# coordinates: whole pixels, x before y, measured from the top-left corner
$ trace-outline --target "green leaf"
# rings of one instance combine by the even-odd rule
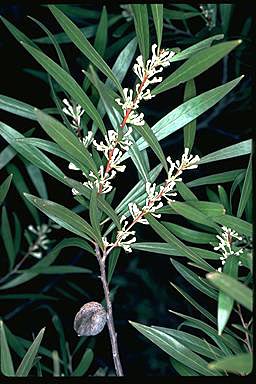
[[[4,326],[4,324],[2,320],[0,320],[0,333],[1,339],[0,337],[1,345],[1,371],[3,375],[8,376],[15,376],[15,375],[12,358],[10,352],[6,337]]]
[[[216,324],[216,318],[209,312],[192,298],[190,295],[180,288],[175,285],[176,284],[171,283],[171,284],[186,300],[193,306],[204,316],[210,321],[214,323],[215,326]]]
[[[150,4],[153,17],[154,24],[156,32],[157,38],[157,43],[159,50],[161,46],[162,37],[163,25],[163,4]]]
[[[243,185],[242,189],[239,203],[237,211],[237,217],[241,217],[245,209],[247,203],[250,197],[251,197],[253,180],[252,177],[253,172],[252,169],[252,156],[251,154],[250,158]]]
[[[189,220],[211,227],[215,229],[219,229],[217,225],[213,223],[210,216],[206,215],[187,203],[175,201],[175,202],[170,203],[170,207],[177,213],[183,216]]]
[[[218,297],[218,308],[217,312],[218,326],[218,334],[221,335],[230,317],[233,308],[234,300],[228,295],[224,292],[220,290]],[[237,279],[238,275],[238,260],[237,256],[233,255],[230,255],[227,259],[224,265],[223,269],[223,273],[234,278],[235,279]]]
[[[4,110],[8,112],[16,114],[16,115],[24,117],[31,120],[36,120],[36,116],[35,114],[34,107],[28,104],[10,97],[4,95],[0,95],[0,109]]]
[[[248,236],[252,236],[252,224],[245,221],[236,217],[229,215],[225,215],[218,217],[214,217],[213,220],[218,223],[224,226],[231,228],[241,234]]]
[[[235,279],[223,273],[212,272],[207,274],[206,277],[212,284],[228,295],[249,310],[252,311],[252,290],[246,286]]]
[[[216,300],[217,298],[217,294],[216,292],[207,281],[199,276],[188,268],[184,266],[180,263],[175,260],[171,259],[171,261],[174,266],[177,270],[183,277],[185,279],[192,285],[201,292],[212,298]]]
[[[190,368],[189,368],[185,365],[173,358],[170,358],[171,363],[174,368],[180,376],[201,376],[198,373]]]
[[[93,249],[89,246],[87,242],[79,238],[72,238],[64,239],[53,248],[44,258],[37,262],[34,266],[30,268],[29,273],[24,272],[19,276],[14,278],[10,281],[4,284],[0,288],[1,290],[6,289],[12,288],[16,286],[20,285],[34,278],[38,275],[38,272],[31,273],[35,267],[38,271],[40,267],[41,268],[45,268],[52,264],[55,260],[63,248],[68,247],[77,247],[85,249],[88,252],[94,255]]]
[[[213,340],[219,347],[224,353],[226,355],[231,355],[232,352],[231,352],[230,348],[236,351],[234,352],[236,353],[240,351],[241,352],[239,345],[237,345],[237,341],[234,342],[234,339],[230,339],[226,332],[219,336],[216,330],[212,327],[202,321],[197,319],[190,316],[179,313],[172,310],[168,310],[170,312],[187,320],[187,321],[183,322],[181,326],[186,325],[191,327],[196,328],[203,332],[209,337],[211,337]]]
[[[12,214],[14,215],[15,229],[14,242],[15,254],[17,254],[20,248],[21,240],[21,225],[19,220],[16,214],[14,213]]]
[[[24,274],[22,273],[33,274],[35,273],[40,274],[58,274],[77,273],[91,273],[91,270],[81,267],[70,265],[53,265],[55,266],[43,267],[34,267],[33,270],[29,269],[27,269],[19,270],[19,273]]]
[[[94,43],[94,47],[97,52],[103,57],[106,49],[108,34],[107,36],[108,30],[108,17],[107,13],[106,6],[103,6],[102,12],[101,15],[97,29]]]
[[[144,63],[146,63],[146,61],[149,57],[149,39],[150,41],[149,32],[149,28],[148,17],[147,4],[131,4],[131,8],[133,13],[135,29],[139,47]]]
[[[19,169],[12,163],[7,165],[6,170],[7,168],[8,173],[13,174],[13,183],[23,201],[31,214],[37,225],[39,225],[40,221],[39,215],[36,209],[28,203],[24,197],[24,192],[25,192],[29,193],[29,189]]]
[[[72,133],[62,124],[57,120],[50,116],[38,110],[36,112],[39,122],[48,135],[64,150],[72,157],[81,163],[85,163],[88,168],[96,175],[98,174],[97,168],[87,148],[80,142],[76,136]]]
[[[152,128],[152,130],[156,136],[159,141],[186,125],[206,111],[214,105],[236,86],[243,77],[243,75],[225,84],[210,90],[199,95],[187,101],[176,108],[170,112],[156,123]],[[143,138],[137,140],[137,144],[140,150],[147,148],[148,145]],[[126,153],[122,158],[123,160],[129,157],[129,153]],[[189,182],[187,185],[189,186]]]
[[[67,230],[88,240],[95,239],[93,240],[97,241],[93,228],[83,219],[79,216],[70,210],[63,206],[52,201],[38,198],[32,195],[26,193],[25,196],[29,201],[41,211],[47,215],[48,217]]]
[[[232,356],[217,360],[212,362],[208,365],[209,369],[213,369],[222,370],[229,372],[236,373],[234,374],[246,375],[251,373],[253,368],[253,357],[251,353],[241,353],[234,356]]]
[[[33,47],[38,49],[37,45],[23,33],[16,28],[15,26],[2,16],[0,16],[0,18],[6,27],[9,31],[15,38],[15,39],[19,41],[23,41]]]
[[[217,240],[215,235],[203,232],[196,231],[173,223],[168,222],[164,222],[162,221],[161,223],[176,236],[186,241],[198,244],[208,244]]]
[[[21,377],[28,376],[29,373],[33,365],[35,359],[44,334],[45,328],[42,328],[28,350],[18,368],[16,372],[16,377]]]
[[[205,48],[206,48],[210,47],[214,40],[221,40],[224,38],[224,34],[217,34],[219,35],[215,35],[203,40],[183,50],[172,57],[171,61],[177,61],[186,59],[190,57],[201,50]]]
[[[244,170],[244,171],[237,175],[232,184],[230,191],[230,206],[232,210],[232,199],[235,192],[240,183],[242,182],[245,176],[246,172],[246,170]],[[241,188],[240,189],[241,191]]]
[[[132,249],[135,249],[147,252],[167,255],[172,256],[178,256],[182,257],[186,256],[185,253],[180,250],[177,250],[177,248],[173,247],[169,244],[165,243],[153,242],[143,242],[139,243],[139,242],[131,245]],[[194,247],[189,247],[192,251],[202,258],[204,259],[208,259],[219,260],[219,256],[220,256],[218,253]]]
[[[50,160],[39,150],[31,145],[30,145],[25,142],[20,142],[15,139],[25,139],[25,137],[21,134],[9,126],[1,122],[0,123],[0,133],[8,143],[14,147],[14,149],[27,159],[29,161],[54,177],[63,182],[65,176],[63,172]]]
[[[112,278],[120,253],[121,249],[120,247],[113,249],[108,257],[108,284],[109,284]]]
[[[87,39],[92,37],[95,35],[97,27],[96,25],[90,25],[79,29],[84,35]],[[59,32],[61,33],[54,34],[55,40],[59,43],[61,44],[70,43],[71,41],[70,37],[64,32]],[[44,36],[39,38],[33,39],[34,42],[41,44],[52,44],[51,39],[50,41],[49,37]]]
[[[220,2],[219,7],[221,19],[222,29],[224,34],[226,35],[229,28],[230,20],[233,9],[233,4],[221,4]]]
[[[131,140],[132,144],[130,147],[128,153],[129,151],[132,160],[138,172],[139,176],[140,179],[141,177],[144,181],[144,183],[148,181],[148,175],[147,164],[145,163],[145,159],[142,154],[137,145],[134,139],[131,134],[130,138],[130,142]]]
[[[215,184],[228,182],[232,181],[240,174],[244,172],[244,170],[242,169],[238,169],[236,170],[228,171],[203,177],[197,179],[187,183],[186,185],[189,187],[196,187],[208,184]]]
[[[92,45],[89,42],[85,36],[70,19],[61,12],[57,7],[53,5],[49,5],[49,8],[56,19],[71,40],[78,48],[88,59],[94,65],[102,72],[113,81],[116,85],[121,94],[123,94],[122,86],[119,81],[118,81],[109,67]]]
[[[98,210],[97,199],[97,193],[95,189],[93,189],[91,193],[91,196],[89,210],[90,220],[91,224],[96,236],[98,245],[100,245],[101,249],[103,249],[103,245],[100,227],[100,214]]]
[[[5,199],[6,196],[9,190],[13,175],[14,174],[10,174],[4,181],[0,186],[0,205],[2,204]]]
[[[44,181],[43,176],[39,168],[33,165],[34,164],[28,164],[26,168],[31,180],[32,181],[40,196],[41,197],[45,199],[49,198],[48,197],[47,189]]]
[[[182,197],[185,201],[196,201],[198,200],[194,193],[188,188],[186,184],[180,181],[181,182],[176,182],[176,187],[178,192]]]
[[[156,329],[169,335],[176,339],[183,344],[188,348],[189,348],[193,351],[198,353],[204,356],[215,359],[217,357],[223,357],[223,354],[221,350],[213,345],[202,339],[189,333],[169,328],[154,326],[150,326],[154,329]]]
[[[227,214],[231,214],[231,210],[229,201],[227,193],[224,188],[220,185],[218,185],[219,200],[220,202],[224,207],[227,213]]]
[[[31,47],[23,42],[20,42],[23,46],[39,63],[72,97],[98,125],[101,130],[105,135],[105,127],[103,122],[95,107],[89,98],[78,84],[71,75],[64,70],[50,58],[42,52],[37,49]]]
[[[45,25],[36,19],[30,16],[28,16],[31,20],[35,22],[48,36],[56,51],[62,68],[68,73],[69,73],[69,69],[63,53],[54,35],[50,32],[48,28],[45,27]]]
[[[220,60],[235,48],[243,41],[240,40],[234,40],[232,41],[220,43],[209,48],[205,48],[196,53],[191,57],[175,71],[156,87],[151,93],[155,95],[170,89],[182,83],[194,78],[212,66]]]
[[[155,135],[146,122],[143,126],[140,126],[132,125],[135,131],[137,131],[145,140],[148,144],[148,145],[153,151],[163,165],[164,169],[165,167],[166,172],[168,172],[168,166],[162,149]]]
[[[219,372],[215,371],[214,373],[210,371],[207,367],[207,362],[177,340],[171,336],[165,333],[153,328],[145,326],[141,324],[129,321],[129,323],[150,340],[165,352],[177,360],[196,371],[204,375],[209,376],[222,376]]]
[[[9,269],[11,270],[13,267],[15,261],[15,257],[16,253],[15,252],[13,239],[12,235],[9,221],[7,213],[5,206],[3,206],[2,211],[1,229],[1,233],[3,240],[4,245],[8,256],[9,262]]]
[[[204,164],[215,161],[225,160],[229,158],[232,158],[244,155],[251,153],[252,147],[252,140],[250,139],[224,148],[216,151],[204,156],[200,159],[199,164]]]
[[[192,150],[195,138],[196,130],[196,120],[192,120],[191,122],[184,126],[183,130],[184,140],[184,148],[186,148],[186,147],[190,149],[190,151]],[[184,98],[184,102],[196,96],[196,90],[195,83],[194,79],[188,80],[185,86]]]
[[[173,246],[179,251],[183,252],[184,255],[193,261],[197,264],[208,271],[213,269],[210,265],[199,256],[196,254],[188,247],[179,240],[172,234],[161,224],[150,214],[147,214],[146,217],[150,225],[160,237]]]
[[[196,11],[188,12],[179,11],[175,10],[172,9],[172,10],[165,8],[164,9],[164,17],[169,19],[172,20],[184,20],[189,19],[193,17],[200,16],[200,12]]]
[[[86,348],[86,349],[80,361],[80,362],[74,370],[72,374],[72,376],[82,376],[86,373],[90,366],[93,360],[94,354],[92,349],[88,348]]]

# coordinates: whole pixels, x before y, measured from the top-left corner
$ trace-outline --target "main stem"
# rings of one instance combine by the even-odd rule
[[[107,281],[105,264],[106,256],[105,254],[101,255],[98,245],[96,243],[95,247],[96,251],[96,256],[99,263],[100,269],[100,277],[102,282],[107,309],[107,322],[112,349],[112,353],[116,374],[118,376],[123,376],[123,371],[121,363],[118,349],[117,338],[117,334],[115,330],[113,315],[112,310],[112,306],[110,298],[110,294],[108,285]]]

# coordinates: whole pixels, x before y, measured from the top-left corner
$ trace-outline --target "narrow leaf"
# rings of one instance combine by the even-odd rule
[[[238,207],[237,212],[237,216],[239,219],[242,215],[245,209],[246,205],[248,201],[251,196],[252,190],[253,181],[252,177],[253,173],[252,168],[252,156],[251,154],[250,158],[243,185],[240,198]]]
[[[224,148],[206,155],[201,158],[199,164],[204,164],[215,161],[226,160],[226,159],[240,156],[245,155],[251,153],[252,144],[252,140],[251,139],[240,142]]]
[[[146,62],[146,61],[149,57],[149,28],[148,17],[147,4],[132,4],[131,6],[134,17],[134,22],[136,34],[140,50],[144,63]]]
[[[223,273],[212,272],[207,274],[206,277],[212,284],[228,295],[249,310],[252,311],[252,290],[246,286],[235,279]]]
[[[156,32],[157,38],[157,43],[159,50],[161,46],[162,37],[163,25],[163,4],[150,4],[153,17],[154,24]]]
[[[1,340],[0,338],[1,346],[1,371],[3,375],[8,376],[15,376],[15,375],[12,358],[10,352],[6,337],[5,331],[4,328],[4,324],[2,320],[0,320],[0,332]]]
[[[10,187],[11,182],[12,180],[13,174],[10,174],[4,181],[0,186],[0,205],[2,204],[5,199],[6,196]]]
[[[184,126],[183,130],[184,140],[184,148],[189,148],[191,152],[194,143],[196,131],[196,120],[191,121],[191,122]],[[193,78],[186,83],[184,95],[184,102],[196,96],[196,91],[195,82]]]
[[[19,366],[16,372],[16,377],[21,377],[28,376],[29,373],[33,365],[35,359],[44,334],[45,328],[42,328],[28,350],[22,361]]]
[[[253,357],[251,353],[241,353],[234,356],[232,356],[217,360],[212,362],[208,365],[209,369],[213,369],[222,370],[233,373],[247,375],[251,373],[253,368]]]

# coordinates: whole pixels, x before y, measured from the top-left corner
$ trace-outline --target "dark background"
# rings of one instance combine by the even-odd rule
[[[115,292],[114,303],[114,315],[119,341],[121,357],[126,374],[167,375],[174,374],[166,354],[149,342],[128,324],[127,320],[173,328],[178,326],[180,319],[169,313],[168,308],[197,317],[200,315],[169,285],[170,280],[186,291],[209,310],[215,313],[215,302],[200,294],[179,275],[171,264],[168,256],[133,251],[132,254],[121,253],[111,285]],[[252,130],[251,78],[252,74],[251,27],[245,36],[241,35],[243,24],[252,16],[252,6],[239,2],[235,6],[226,40],[244,38],[239,53],[235,50],[228,55],[228,59],[224,59],[196,78],[197,94],[201,93],[233,79],[243,73],[245,77],[234,90],[197,120],[198,124],[194,152],[203,155],[250,138]],[[7,292],[9,293],[44,292],[57,298],[54,302],[25,302],[4,301],[0,314],[14,334],[30,339],[45,325],[47,330],[44,337],[42,345],[52,350],[59,348],[59,341],[52,323],[52,316],[48,309],[48,305],[57,313],[63,324],[66,339],[70,344],[71,351],[77,343],[77,337],[73,329],[73,319],[76,312],[86,301],[102,301],[102,291],[97,262],[92,256],[76,248],[67,248],[59,257],[59,263],[80,265],[92,269],[93,275],[42,276]],[[41,108],[53,106],[48,85],[42,81],[24,72],[24,68],[42,69],[21,46],[0,22],[1,93]],[[48,10],[38,4],[6,4],[0,6],[0,13],[31,38],[42,37],[42,31],[26,15],[31,15],[42,22],[54,33],[62,31]],[[154,124],[158,119],[183,102],[184,84],[158,96],[142,108],[149,124]],[[93,374],[99,366],[112,366],[112,361],[107,327],[101,334],[87,343],[95,343],[95,358],[88,374]],[[242,157],[199,167],[193,174],[184,176],[184,181],[226,170],[246,168],[248,158]],[[74,206],[69,189],[44,173],[48,189],[49,199],[70,207]],[[34,136],[45,137],[36,123],[5,112],[1,112],[3,121],[22,133],[30,128],[37,126]],[[179,159],[183,149],[183,140],[182,129],[161,142],[165,154]],[[81,66],[77,57],[81,53],[71,44],[63,44],[62,48],[73,75],[78,82],[82,83]],[[7,209],[21,217],[25,227],[32,220],[24,209],[21,199],[12,185],[6,205]],[[118,196],[124,196],[137,181],[137,173],[129,159],[126,175],[122,175],[115,183],[118,188]],[[137,230],[138,241],[160,241],[148,226],[138,225]],[[171,37],[166,37],[165,46],[178,46],[184,48],[192,44],[178,43],[182,38],[174,33]],[[194,36],[205,29],[201,20],[195,20],[191,23]],[[85,292],[84,296],[72,290],[67,281],[76,282]],[[205,190],[196,188],[192,190],[201,200],[206,200]],[[135,80],[131,70],[122,84],[128,86]],[[42,45],[44,51],[56,60],[55,52],[52,47]],[[120,13],[119,5],[107,5],[108,13]],[[54,238],[70,237],[68,233],[63,230],[54,232]],[[165,77],[179,65],[179,61],[166,70]],[[109,34],[109,43],[116,41],[110,27]],[[149,150],[150,160],[152,167],[156,164],[155,158]],[[66,290],[72,297],[65,297],[59,289]],[[22,172],[20,160],[16,157],[14,161]],[[237,59],[240,61],[239,74],[235,71]],[[212,30],[206,37],[218,33],[220,30]],[[116,57],[112,57],[108,62],[111,68]],[[31,188],[31,193],[37,194],[30,182],[26,179]],[[6,146],[4,140],[0,138],[1,148]],[[1,181],[8,173],[3,169]],[[57,162],[66,172],[67,166]],[[93,7],[101,11],[101,4]],[[210,188],[217,193],[217,185]]]

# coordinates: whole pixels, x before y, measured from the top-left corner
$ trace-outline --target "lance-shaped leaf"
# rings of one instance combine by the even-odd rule
[[[27,166],[26,164],[26,168],[31,180],[38,192],[40,196],[41,197],[45,199],[49,198],[48,197],[47,189],[46,186],[41,170],[37,167],[32,164],[28,164]]]
[[[4,95],[0,95],[0,109],[4,110],[8,112],[16,114],[16,115],[24,117],[28,119],[35,120],[36,120],[36,115],[34,109],[35,107],[23,102],[10,97]]]
[[[72,373],[72,376],[83,376],[89,368],[93,360],[94,354],[92,349],[88,348],[87,347],[79,363]]]
[[[168,229],[176,236],[186,241],[198,244],[208,244],[211,242],[215,241],[216,239],[215,235],[209,233],[193,230],[177,224],[169,222],[162,222],[163,225]]]
[[[17,131],[10,127],[10,126],[0,122],[0,133],[9,144],[13,146],[13,148],[28,160],[32,163],[51,175],[60,181],[64,180],[65,175],[50,159],[38,149],[30,145],[25,142],[21,142],[16,139],[25,139],[25,137]]]
[[[239,219],[242,215],[245,209],[246,205],[248,201],[251,197],[253,181],[252,177],[253,173],[252,168],[252,156],[251,154],[250,158],[243,185],[240,198],[238,207],[237,212],[237,216]]]
[[[134,22],[136,34],[141,54],[144,62],[149,58],[149,28],[148,17],[147,4],[132,4],[131,6],[134,18]]]
[[[25,197],[35,206],[41,211],[47,215],[48,217],[67,230],[88,240],[95,239],[93,240],[97,241],[93,228],[83,219],[75,213],[63,206],[49,200],[45,200],[34,196],[29,194],[25,194]]]
[[[174,358],[187,366],[204,375],[209,376],[222,376],[219,372],[215,371],[215,372],[210,371],[207,367],[207,362],[179,341],[167,334],[156,329],[137,323],[129,321],[129,323],[133,326],[146,337],[150,340],[160,348]]]
[[[203,93],[187,101],[176,108],[170,112],[156,123],[152,128],[152,130],[155,134],[158,140],[161,140],[186,125],[206,111],[214,105],[219,101],[229,92],[235,87],[244,76],[240,76],[232,81]],[[137,144],[140,150],[144,149],[148,147],[148,145],[143,138],[138,138]],[[123,159],[129,158],[129,152],[123,156]]]
[[[217,313],[218,329],[218,334],[221,335],[228,321],[232,311],[234,302],[234,299],[222,291],[220,291],[218,297],[218,309]],[[233,255],[230,255],[227,259],[224,265],[223,269],[223,273],[234,278],[235,279],[237,279],[238,275],[238,260],[237,256]]]
[[[206,277],[212,284],[228,295],[249,310],[252,311],[252,290],[245,285],[233,278],[223,273],[214,272],[206,274]]]
[[[228,171],[203,177],[197,179],[187,183],[188,188],[189,187],[194,187],[211,184],[223,183],[232,181],[240,174],[244,173],[244,169],[238,169],[236,170]]]
[[[139,126],[133,125],[133,127],[145,140],[148,144],[149,146],[154,152],[162,164],[166,171],[167,173],[168,171],[168,166],[162,149],[155,135],[146,122],[143,126]]]
[[[178,250],[180,250],[187,257],[193,261],[198,265],[199,265],[204,269],[208,271],[213,269],[209,264],[196,254],[188,247],[184,244],[171,233],[161,224],[150,214],[147,214],[146,217],[150,225],[160,237],[162,237],[166,242],[170,244]]]
[[[85,36],[73,22],[62,12],[54,5],[49,5],[49,8],[56,19],[71,40],[77,47],[89,60],[92,63],[102,72],[113,81],[116,85],[121,94],[123,93],[122,87],[120,83],[107,64],[95,49],[89,42]]]
[[[15,27],[15,26],[2,16],[0,16],[0,18],[6,27],[15,38],[19,41],[23,41],[28,44],[35,48],[39,49],[37,45],[22,32]]]
[[[23,42],[20,42],[23,46],[39,63],[70,95],[85,111],[98,125],[101,130],[105,135],[106,130],[103,122],[98,112],[93,104],[89,98],[73,77],[51,59],[47,55],[40,51]]]
[[[183,130],[184,140],[184,148],[189,148],[191,152],[194,143],[196,131],[196,120],[191,121],[191,122],[184,126]],[[192,79],[187,82],[185,86],[184,97],[184,102],[196,96],[196,90],[195,83],[194,79]]]
[[[222,371],[230,372],[235,374],[246,375],[250,374],[252,372],[253,366],[253,357],[252,353],[241,353],[234,356],[232,356],[226,357],[222,359],[216,360],[208,364],[209,369],[216,369]]]
[[[12,269],[15,261],[15,251],[13,237],[11,231],[10,225],[7,213],[6,208],[4,205],[2,209],[1,229],[1,233],[3,240],[4,245],[8,256],[9,262],[9,266],[10,270]]]
[[[172,256],[175,256],[182,257],[186,256],[184,252],[181,251],[167,243],[151,242],[143,242],[139,243],[139,242],[131,245],[132,248],[146,252],[161,254]],[[191,250],[199,256],[204,259],[208,259],[219,260],[219,255],[218,253],[199,248],[195,247],[190,247]]]
[[[2,204],[5,199],[6,196],[10,187],[11,182],[13,175],[14,174],[10,174],[4,181],[0,186],[0,205]]]
[[[157,38],[157,43],[159,50],[161,46],[162,37],[163,25],[163,4],[150,4],[153,17]]]
[[[251,153],[252,145],[252,141],[251,139],[240,142],[224,148],[204,156],[200,159],[199,164],[204,164],[215,161],[226,160],[226,159],[240,156],[245,155]]]
[[[217,295],[216,291],[212,288],[210,284],[188,268],[182,265],[182,264],[175,260],[171,259],[171,261],[174,266],[177,270],[183,277],[185,279],[196,288],[208,296],[214,299],[217,299]]]
[[[90,219],[92,227],[94,230],[96,238],[97,236],[97,241],[101,248],[103,249],[103,245],[100,227],[100,213],[98,209],[97,200],[97,193],[95,189],[93,189],[91,193],[91,196],[89,210]]]
[[[156,87],[152,92],[152,94],[158,94],[189,80],[194,78],[212,66],[220,60],[236,47],[243,41],[239,40],[233,40],[235,41],[224,42],[202,50],[197,53],[191,57],[175,71]]]
[[[172,62],[186,59],[190,57],[202,49],[210,47],[214,40],[221,40],[224,38],[224,34],[219,34],[210,37],[199,42],[185,49],[173,56],[171,60]]]
[[[104,57],[104,55],[106,48],[108,36],[108,17],[107,13],[106,6],[103,6],[103,7],[100,19],[98,25],[95,38],[94,45],[95,50],[100,54],[100,56]]]
[[[48,36],[56,51],[61,65],[64,70],[68,73],[69,73],[69,69],[63,53],[54,35],[50,32],[48,28],[45,27],[45,25],[36,19],[30,16],[28,16],[31,20],[35,22]]]
[[[75,135],[71,132],[61,123],[57,120],[50,116],[44,113],[39,110],[36,110],[38,120],[41,125],[48,135],[64,150],[74,158],[81,163],[85,162],[85,166],[91,170],[97,175],[98,171],[96,166],[88,150],[78,139]]]
[[[16,372],[16,377],[21,377],[28,376],[29,373],[32,367],[42,340],[44,334],[45,328],[42,328],[28,350],[18,368]]]
[[[15,376],[14,368],[12,359],[7,341],[3,322],[4,321],[0,320],[0,332],[1,352],[1,371],[3,375],[8,376]]]

